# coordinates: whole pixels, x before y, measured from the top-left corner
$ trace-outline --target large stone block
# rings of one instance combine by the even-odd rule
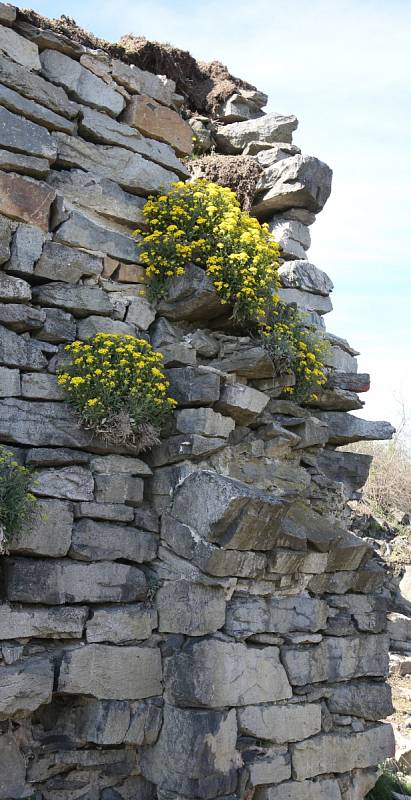
[[[145,604],[130,604],[124,607],[108,606],[94,610],[91,619],[87,621],[86,637],[88,643],[110,642],[116,644],[120,644],[149,638],[157,623],[157,613],[155,609]]]
[[[321,704],[306,703],[305,704],[273,705],[256,705],[238,709],[238,721],[239,729],[243,734],[279,744],[287,742],[300,741],[321,732]]]
[[[75,518],[84,517],[107,521],[122,522],[132,522],[134,518],[134,509],[121,504],[109,503],[87,502],[81,502],[75,505]]]
[[[64,395],[60,386],[58,385],[56,376],[44,373],[36,372],[38,373],[23,373],[21,378],[22,396],[26,399],[55,400],[60,400],[64,399]]]
[[[388,637],[382,634],[373,635],[369,634],[345,637],[328,637],[318,644],[301,650],[293,646],[286,646],[281,649],[282,660],[286,669],[291,684],[299,686],[320,681],[336,681],[365,676],[385,676],[388,671],[388,657],[389,641]]]
[[[39,58],[38,49],[36,44],[21,36],[14,30],[10,28],[1,26],[0,29],[0,52],[5,55],[10,57],[16,62],[28,70],[40,70],[41,66]]]
[[[46,231],[48,230],[49,215],[50,207],[55,195],[55,191],[45,184],[13,173],[0,172],[0,212],[11,218],[35,225]]]
[[[7,26],[12,26],[16,19],[16,8],[8,4],[0,3],[0,24]]]
[[[78,105],[69,100],[65,91],[61,88],[50,83],[40,76],[27,70],[26,68],[3,56],[0,56],[0,82],[24,97],[34,101],[60,115],[72,119],[78,114]]]
[[[13,331],[0,326],[0,363],[25,370],[39,370],[44,369],[47,365],[47,361],[40,350],[36,349],[32,341],[17,334]]]
[[[222,587],[191,583],[184,580],[177,582],[166,582],[158,591],[156,597],[156,604],[159,615],[159,631],[169,633],[180,633],[190,636],[201,636],[215,632],[224,626],[225,618],[225,592]]]
[[[265,786],[257,788],[255,795],[256,800],[341,800],[341,794],[338,781],[323,779],[324,780],[287,781],[278,785],[272,786]]]
[[[166,660],[165,671],[166,696],[169,702],[182,706],[207,706],[213,708],[224,706],[244,706],[252,704],[273,702],[291,697],[292,691],[284,669],[279,658],[279,648],[273,647],[257,648],[238,643],[209,639],[204,641],[192,642],[181,652],[174,655]]]
[[[285,116],[278,114],[269,114],[257,119],[225,125],[219,128],[215,135],[219,151],[226,153],[240,153],[250,142],[271,143],[282,142],[287,143],[291,142],[292,136],[292,132],[298,127],[298,121],[294,115]]]
[[[176,413],[176,427],[179,432],[187,434],[192,434],[196,433],[208,437],[220,437],[227,438],[235,426],[234,420],[228,417],[218,413],[209,408],[205,408],[191,409],[187,408]]]
[[[144,776],[158,787],[161,792],[172,792],[182,796],[206,799],[222,795],[229,795],[236,790],[237,782],[237,771],[241,764],[240,754],[236,751],[237,728],[235,711],[202,711],[190,709],[179,709],[167,704],[164,708],[164,719],[158,742],[151,748],[147,748],[141,755],[141,769]]]
[[[97,214],[125,225],[129,226],[133,229],[143,221],[142,209],[146,200],[124,192],[118,184],[113,181],[79,169],[51,171],[47,178],[47,183],[56,189],[57,193],[64,196],[64,205],[70,204],[87,210],[89,214]]]
[[[29,284],[25,280],[2,273],[0,275],[0,299],[2,302],[23,303],[31,302],[31,289]]]
[[[262,193],[258,195],[252,210],[259,217],[264,217],[275,211],[298,207],[305,208],[316,213],[323,208],[331,192],[332,171],[327,165],[316,158],[310,156],[296,155],[277,162],[265,170],[260,181],[259,187]]]
[[[189,525],[194,523],[197,534],[208,541],[216,543],[225,548],[239,550],[269,550],[274,546],[278,537],[282,519],[287,510],[287,505],[282,499],[276,498],[242,483],[205,470],[201,470],[188,476],[178,487],[175,494],[172,513],[179,521]],[[301,541],[301,536],[296,539],[291,536],[290,540],[298,547]]]
[[[133,127],[138,129],[143,135],[171,145],[180,155],[189,155],[193,150],[192,130],[189,124],[180,117],[178,113],[157,103],[150,97],[140,94],[132,97],[128,103],[122,117],[124,121]]]
[[[36,483],[33,490],[36,495],[54,497],[70,500],[82,500],[89,501],[93,499],[93,492],[94,484],[91,472],[88,468],[81,466],[72,465],[58,469],[54,468],[39,470],[36,474]]]
[[[142,479],[128,474],[123,474],[98,474],[95,478],[95,484],[96,490],[95,495],[97,501],[105,503],[123,503],[133,506],[137,506],[141,504],[143,500],[144,484]]]
[[[74,607],[40,608],[33,606],[12,606],[3,602],[0,606],[0,639],[23,639],[27,638],[66,639],[81,638],[82,636],[88,614],[88,608]]]
[[[108,317],[96,316],[90,316],[78,322],[77,331],[77,339],[84,340],[94,337],[98,333],[102,332],[106,333],[126,335],[135,335],[135,327],[120,320],[112,319]]]
[[[325,272],[319,269],[308,261],[304,260],[296,260],[291,263],[283,264],[279,269],[279,273],[282,286],[286,288],[294,288],[309,292],[326,296],[333,290],[334,286],[331,280]]]
[[[363,732],[346,734],[340,733],[323,734],[293,745],[292,750],[293,777],[297,780],[301,781],[321,774],[333,772],[341,773],[355,769],[378,765],[394,755],[395,747],[393,731],[390,725],[378,725]]]
[[[293,631],[306,632],[314,632],[324,629],[327,624],[328,609],[325,602],[306,595],[300,595],[293,597],[254,597],[235,594],[227,605],[226,630],[228,634],[236,637],[243,638],[260,633],[272,633],[281,634]]]
[[[251,786],[256,787],[260,785],[271,784],[279,784],[291,777],[291,762],[287,747],[261,747],[256,745],[252,745],[242,752],[243,759],[247,769]]]
[[[23,224],[19,224],[13,238],[11,249],[10,259],[6,266],[7,271],[15,275],[22,277],[32,274],[35,262],[40,258],[45,238],[44,232],[38,228],[34,226]]]
[[[270,231],[279,245],[281,250],[282,257],[286,259],[306,259],[306,250],[308,250],[311,244],[311,237],[308,227],[298,220],[289,219],[286,215],[274,215],[269,223]]]
[[[138,530],[137,528],[111,524],[106,522],[83,519],[74,525],[70,555],[74,558],[84,561],[102,561],[122,559],[139,563],[153,560],[157,553],[157,538],[155,534]]]
[[[6,594],[11,601],[27,603],[41,603],[47,605],[58,605],[68,603],[81,603],[128,602],[145,599],[147,590],[147,584],[143,571],[133,566],[108,562],[102,562],[94,564],[86,564],[69,560],[50,560],[9,558],[5,564]]]
[[[55,50],[45,50],[40,54],[42,73],[47,80],[64,88],[71,97],[92,107],[100,109],[113,116],[117,116],[124,108],[125,102],[123,96],[98,77],[85,68],[78,62]]]
[[[16,738],[10,733],[3,733],[0,737],[0,796],[1,800],[7,800],[26,797],[30,795],[31,789],[26,782],[26,760],[23,754],[20,750]]]
[[[43,127],[14,114],[3,107],[0,110],[0,146],[14,151],[26,153],[32,156],[36,156],[44,158],[50,161],[54,160],[57,154],[57,148],[56,144],[52,139],[49,132]],[[1,27],[0,29],[0,49],[1,47]]]
[[[223,315],[226,306],[222,305],[220,298],[215,289],[212,281],[203,268],[190,263],[186,267],[183,276],[171,278],[167,288],[167,294],[159,306],[159,313],[169,319],[176,320],[191,320],[196,322],[203,319],[208,320]]]
[[[4,367],[0,367],[0,397],[2,398],[7,397],[20,396],[21,392],[21,388],[20,373],[18,369],[11,369]]]
[[[84,248],[128,262],[138,261],[140,251],[135,239],[130,235],[125,235],[107,226],[103,226],[98,224],[81,212],[72,210],[69,217],[57,230],[54,237],[56,242],[61,242],[70,246]],[[92,274],[97,274],[95,269]]]
[[[269,400],[269,396],[255,389],[243,384],[227,384],[222,389],[216,408],[224,413],[228,414],[237,422],[242,425],[247,425],[255,419],[264,409],[267,405]]]
[[[10,221],[0,216],[0,263],[1,265],[8,261],[10,257],[10,246],[12,234],[12,230],[13,226]]]
[[[102,259],[90,253],[71,247],[60,244],[55,241],[51,242],[47,241],[40,258],[37,262],[34,271],[35,276],[68,283],[76,283],[83,277],[99,276],[103,270],[103,264]]]
[[[333,481],[342,482],[352,491],[357,491],[366,483],[368,476],[372,460],[372,456],[364,454],[347,452],[337,450],[333,450],[326,448],[319,454],[317,462],[322,472]]]
[[[47,159],[28,155],[22,153],[12,152],[9,150],[0,150],[0,169],[5,172],[21,173],[21,174],[35,178],[46,178],[49,168],[49,163]]]
[[[77,137],[70,137],[63,133],[53,134],[58,144],[58,150],[57,165],[68,168],[80,168],[116,182],[125,190],[137,194],[146,194],[168,188],[178,177],[176,173],[148,160],[139,154],[123,148],[112,146],[97,145],[86,142]]]
[[[141,69],[134,64],[130,65],[114,58],[111,65],[111,74],[113,79],[120,85],[124,87],[132,94],[147,95],[164,105],[172,105],[175,88],[175,82],[169,79],[165,80],[163,76],[157,75]]]
[[[179,406],[209,406],[219,399],[220,391],[220,374],[200,367],[187,367],[185,368],[174,368],[167,370],[166,375],[170,383],[169,392],[170,396],[177,400]]]
[[[251,379],[260,379],[273,377],[274,373],[274,367],[273,362],[264,347],[254,346],[242,346],[226,356],[219,359],[212,363],[214,367],[228,373],[233,373]]]
[[[57,557],[66,555],[70,547],[73,519],[73,514],[69,503],[59,500],[54,500],[39,499],[36,505],[34,520],[28,523],[12,536],[9,545],[10,553],[29,555],[42,555],[50,557]]]
[[[85,694],[102,699],[141,699],[160,694],[162,690],[161,683],[161,657],[158,649],[149,647],[120,647],[98,644],[88,644],[76,649],[65,651],[61,665],[58,683],[58,691],[65,694]]]
[[[50,659],[43,657],[34,657],[8,666],[0,665],[0,719],[5,719],[14,715],[21,716],[26,716],[44,703],[50,703],[53,689],[54,673],[53,665]]]
[[[333,306],[329,297],[320,294],[316,294],[298,289],[294,288],[279,288],[278,293],[279,297],[282,302],[288,304],[295,304],[298,310],[305,315],[313,314],[323,315],[332,311]]]
[[[112,306],[108,298],[107,293],[97,287],[92,287],[82,286],[80,287],[70,286],[64,283],[58,282],[36,287],[33,292],[36,301],[41,305],[65,309],[80,318],[94,314],[97,315],[105,315],[109,316],[112,312]]]
[[[38,331],[44,323],[46,319],[46,313],[43,309],[39,309],[20,303],[8,303],[6,304],[0,304],[0,323],[14,331],[20,333],[31,331]]]
[[[200,538],[192,528],[181,523],[169,514],[164,514],[162,520],[162,537],[175,553],[196,565],[203,571],[211,575],[222,577],[226,576],[253,577],[263,573],[266,567],[266,558],[264,554],[247,551],[225,550]]]
[[[179,434],[181,435],[172,436],[152,448],[149,457],[149,462],[152,467],[158,467],[169,464],[188,459],[196,459],[205,458],[226,446],[226,439],[222,438],[202,436],[195,434]]]
[[[391,687],[386,683],[365,680],[338,684],[334,686],[327,702],[329,710],[333,713],[354,716],[376,721],[385,719],[393,713],[393,709],[391,697]]]
[[[189,171],[179,160],[175,154],[173,148],[163,143],[169,140],[172,130],[163,127],[164,136],[149,138],[138,131],[138,125],[133,127],[124,123],[129,121],[125,113],[124,118],[125,122],[119,122],[94,110],[83,108],[81,112],[81,117],[79,126],[80,132],[85,138],[102,144],[120,146],[142,155],[151,160],[184,176],[189,176]],[[170,109],[166,109],[156,106],[157,109],[161,109],[159,116],[165,113],[176,116],[184,127],[188,125]],[[131,105],[137,100],[142,101],[141,97],[132,99]],[[159,121],[156,114],[157,131]],[[191,143],[191,128],[189,145]],[[154,141],[158,138],[161,141]]]
[[[389,422],[381,421],[369,421],[356,416],[340,412],[324,412],[320,411],[315,413],[319,419],[328,425],[329,433],[329,443],[333,445],[343,445],[359,441],[382,440],[391,439],[396,430]]]
[[[0,85],[0,101],[2,106],[26,119],[38,124],[49,130],[59,130],[70,134],[74,132],[75,124],[71,121],[43,106],[36,103],[10,88],[4,85]],[[51,90],[56,88],[49,84]]]

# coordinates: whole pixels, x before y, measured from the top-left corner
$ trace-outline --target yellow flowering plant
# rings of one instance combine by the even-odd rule
[[[297,402],[319,399],[317,393],[326,382],[327,378],[324,358],[329,347],[327,340],[320,336],[313,325],[309,325],[294,303],[289,305],[277,301],[269,315],[263,337],[264,345],[272,359],[278,376],[291,373],[295,376],[295,385],[284,387],[283,392],[289,395]]]
[[[150,283],[149,291],[152,297],[165,296],[168,281],[173,277],[183,275],[187,264],[191,262],[202,266],[211,279],[222,303],[232,307],[234,320],[245,323],[263,325],[266,309],[278,287],[278,266],[279,248],[266,225],[242,211],[233,190],[200,178],[188,183],[178,182],[174,184],[168,194],[149,197],[144,208],[145,230],[135,231],[142,235],[141,260],[145,264]]]
[[[31,469],[20,464],[16,461],[13,453],[0,445],[0,552],[5,552],[8,543],[12,535],[19,532],[23,526],[29,522],[33,515],[36,504],[36,499],[30,490],[33,478]]]
[[[91,429],[109,442],[130,444],[137,452],[158,443],[160,429],[167,416],[177,403],[167,395],[169,384],[164,375],[162,354],[155,351],[146,340],[127,335],[99,333],[85,342],[75,341],[65,347],[72,360],[59,370],[57,379],[80,418],[84,427]]]

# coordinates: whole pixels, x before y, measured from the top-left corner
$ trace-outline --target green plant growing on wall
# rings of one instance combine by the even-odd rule
[[[317,393],[326,382],[327,378],[324,359],[329,347],[327,340],[319,336],[314,326],[308,325],[293,303],[289,305],[279,302],[271,309],[268,315],[266,328],[263,334],[264,346],[272,359],[278,377],[292,372],[295,377],[295,385],[284,387],[283,392],[289,395],[297,402],[317,399]]]
[[[0,445],[0,552],[5,552],[12,536],[20,531],[25,524],[29,523],[33,516],[36,504],[36,499],[30,490],[33,480],[32,471],[17,462],[13,454],[4,447]]]
[[[57,380],[80,418],[84,427],[91,430],[109,442],[130,444],[138,452],[158,443],[160,430],[165,419],[177,402],[166,395],[169,385],[163,373],[163,356],[155,351],[147,341],[127,335],[98,333],[86,342],[76,341],[65,348],[71,358],[71,362],[60,369]]]
[[[278,265],[279,249],[266,224],[261,225],[258,220],[242,212],[234,191],[200,178],[189,183],[179,182],[174,184],[169,193],[149,198],[144,207],[146,230],[137,232],[143,236],[141,258],[147,269],[152,297],[164,296],[170,279],[184,274],[186,265],[191,262],[202,266],[210,277],[222,303],[233,308],[233,317],[237,322],[263,325],[266,309],[278,287]]]

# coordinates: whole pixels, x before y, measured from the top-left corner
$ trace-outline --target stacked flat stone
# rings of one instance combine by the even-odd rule
[[[141,220],[145,196],[188,174],[178,156],[191,150],[191,129],[179,115],[174,83],[85,48],[52,31],[31,27],[12,7],[0,4],[0,440],[36,472],[37,519],[13,537],[3,561],[3,600],[0,606],[0,800],[34,797],[38,800],[163,800],[255,797],[259,800],[360,800],[376,780],[376,765],[393,753],[392,729],[379,721],[392,711],[387,683],[388,640],[381,588],[383,576],[367,543],[344,529],[345,502],[366,480],[370,459],[335,449],[349,441],[392,436],[389,423],[369,423],[345,412],[361,406],[357,393],[368,389],[368,375],[357,375],[355,353],[345,341],[331,336],[330,380],[313,409],[280,399],[282,387],[264,350],[247,336],[234,335],[208,277],[199,267],[189,266],[184,277],[171,283],[168,297],[155,309],[144,296],[145,276],[132,230]],[[55,379],[67,343],[100,331],[146,336],[163,354],[177,408],[160,444],[138,458],[129,448],[109,446],[79,426]],[[288,242],[308,243],[306,224],[328,192],[328,167],[299,155],[289,139],[296,119],[262,114],[263,95],[239,96],[220,111],[223,133],[236,153],[258,141],[266,143],[267,171],[255,209],[275,209],[277,227],[290,223]],[[284,300],[296,300],[318,321],[330,307],[331,281],[289,244],[295,251],[281,268]],[[243,139],[229,130],[246,104],[250,120]],[[269,161],[274,151],[292,155]]]

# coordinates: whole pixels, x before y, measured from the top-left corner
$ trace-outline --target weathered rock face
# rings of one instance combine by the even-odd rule
[[[240,88],[218,105],[213,119],[194,117],[188,123],[173,81],[88,48],[51,29],[35,27],[24,13],[0,2],[0,443],[11,449],[17,462],[32,468],[35,515],[11,538],[1,556],[0,651],[0,800],[179,800],[301,800],[361,800],[376,781],[375,766],[392,752],[392,733],[380,721],[391,712],[390,692],[386,683],[388,642],[410,637],[407,617],[385,618],[382,572],[367,542],[345,529],[345,501],[365,483],[370,457],[334,449],[346,442],[391,436],[389,423],[370,423],[344,412],[363,407],[358,394],[369,389],[369,376],[357,373],[356,353],[346,341],[326,332],[323,316],[331,310],[332,279],[307,259],[311,226],[331,191],[331,169],[313,156],[304,155],[292,141],[296,117],[262,113],[268,97],[257,90]],[[162,302],[151,303],[136,228],[144,224],[145,198],[190,175],[180,157],[192,152],[194,132],[197,147],[256,159],[261,175],[252,213],[267,220],[281,247],[280,299],[297,305],[331,343],[326,357],[329,379],[317,399],[302,406],[282,398],[295,376],[280,374],[256,336],[233,325],[202,265],[188,264],[184,276],[172,280]],[[178,403],[157,446],[138,458],[131,447],[110,445],[83,427],[58,386],[56,372],[68,343],[99,332],[144,337],[163,353],[170,393]],[[402,593],[411,596],[405,575]]]

